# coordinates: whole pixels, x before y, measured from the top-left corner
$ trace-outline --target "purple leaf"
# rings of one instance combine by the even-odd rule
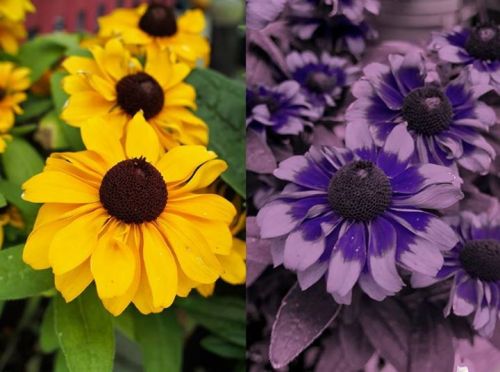
[[[500,350],[500,322],[497,322],[496,325],[495,329],[493,333],[493,334],[489,340],[490,343],[499,350]]]
[[[247,130],[247,135],[246,139],[247,143],[247,159],[246,157],[247,170],[249,170],[258,173],[271,173],[277,168],[277,163],[275,157],[263,138],[254,131],[250,129],[251,130]]]
[[[292,287],[285,297],[282,302],[272,329],[270,351],[270,361],[274,368],[281,368],[285,366],[295,358],[319,336],[329,325],[338,314],[341,306],[334,301],[331,295],[326,292],[324,280],[319,282],[305,291],[302,291],[297,283]]]
[[[433,371],[453,371],[455,358],[452,336],[452,332],[447,321],[444,318],[441,311],[430,305],[424,304],[417,310],[417,319],[415,319],[415,326],[410,338],[410,347],[408,372]]]
[[[364,310],[361,314],[360,321],[367,338],[378,351],[381,356],[385,358],[398,370],[405,371],[408,363],[409,340],[411,329],[410,321],[404,309],[393,299],[387,299],[382,302],[374,302],[366,303]]]
[[[352,324],[342,324],[339,329],[339,334],[341,345],[343,355],[348,356],[348,363],[352,370],[362,370],[373,354],[374,348],[368,340],[364,333],[360,324],[356,322]]]
[[[349,361],[350,355],[346,355],[341,347],[341,343],[339,333],[335,331],[324,343],[324,350],[320,358],[316,367],[315,372],[352,372],[356,370],[351,367]]]
[[[264,239],[260,239],[260,230],[256,222],[256,217],[247,217],[246,223],[247,233],[246,244],[247,242],[247,260],[255,261],[255,262],[263,264],[268,265],[272,264],[271,247],[271,241]]]
[[[253,261],[247,259],[246,264],[247,275],[246,276],[246,286],[248,287],[254,283],[266,269],[268,265]]]

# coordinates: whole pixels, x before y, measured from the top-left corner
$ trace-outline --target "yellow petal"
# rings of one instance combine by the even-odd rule
[[[116,127],[106,122],[101,118],[96,117],[89,120],[82,128],[81,132],[83,141],[87,149],[94,151],[99,154],[105,159],[108,165],[112,166],[125,159],[123,147],[120,141],[121,139],[121,131],[117,132]]]
[[[133,302],[136,307],[142,314],[157,313],[162,311],[164,309],[161,307],[155,307],[153,304],[153,300],[150,287],[148,281],[148,277],[143,263],[141,267],[141,276],[137,290],[133,300]]]
[[[85,122],[89,119],[96,116],[104,116],[112,111],[114,104],[105,100],[102,96],[94,92],[88,91],[71,95],[61,115],[61,118],[71,124],[78,126]]]
[[[144,157],[151,163],[155,163],[158,159],[160,155],[160,145],[158,137],[152,127],[148,124],[144,118],[142,111],[139,111],[128,124],[126,140],[126,152],[128,158],[135,158]]]
[[[79,56],[72,56],[65,59],[62,65],[69,73],[74,74],[99,74],[99,70],[97,64],[90,58],[83,57]]]
[[[89,78],[89,82],[92,87],[103,97],[108,101],[112,102],[116,102],[116,90],[114,85],[108,80],[102,78],[97,75],[91,75]]]
[[[218,277],[221,271],[220,264],[211,250],[203,235],[187,220],[172,213],[164,213],[160,216],[158,226],[167,238],[184,273],[191,279],[204,284],[213,283]]]
[[[223,268],[221,276],[223,280],[231,284],[241,284],[245,282],[246,274],[246,267],[244,259],[236,252],[232,251],[229,255],[219,255],[218,258]]]
[[[75,268],[87,259],[96,248],[98,241],[98,235],[102,228],[106,219],[108,218],[103,210],[98,210],[79,217],[63,228],[57,233],[50,244],[49,253],[49,260],[54,273],[57,275],[63,274]]]
[[[174,258],[165,240],[158,230],[151,224],[144,224],[142,229],[143,237],[143,257],[148,280],[152,295],[154,307],[161,307],[165,308],[170,306],[174,301],[177,290],[177,266]]]
[[[165,92],[165,106],[168,107],[183,106],[191,108],[196,110],[196,105],[195,101],[196,97],[196,92],[194,88],[190,85],[183,83],[177,85],[171,89]]]
[[[111,235],[116,231],[110,227],[106,232],[104,237],[100,239],[95,250],[92,254],[91,261],[91,270],[95,280],[99,298],[110,298],[123,295],[131,285],[136,271],[136,259],[133,251],[134,247],[130,247],[123,241],[121,237],[116,237],[106,238]]]
[[[208,297],[212,295],[214,291],[215,287],[215,283],[211,283],[213,284],[203,284],[195,288],[203,297]]]
[[[160,160],[157,164],[157,167],[160,171],[166,183],[181,182],[190,178],[199,166],[217,157],[217,156],[213,151],[209,151],[203,146],[179,146],[169,150]]]
[[[205,25],[205,18],[203,12],[198,9],[193,10],[188,10],[182,15],[178,19],[178,28],[184,31],[189,32],[195,34],[203,32]]]
[[[99,201],[99,195],[97,189],[71,176],[61,172],[49,171],[45,171],[33,177],[22,185],[24,192],[22,196],[25,200],[37,203],[90,203]]]
[[[187,220],[189,220],[197,230],[201,232],[205,239],[209,244],[212,252],[216,254],[220,254],[224,255],[229,254],[232,246],[233,236],[227,223],[217,221],[213,221],[187,216],[185,216]],[[175,212],[176,214],[184,216],[182,213]],[[201,205],[199,209],[203,208]]]
[[[60,220],[76,217],[97,210],[95,209],[101,208],[101,204],[98,202],[94,203],[88,204],[67,204],[51,203],[43,204],[39,210],[37,216],[34,226],[34,230],[35,229],[48,223],[54,222]]]
[[[236,214],[236,210],[234,205],[220,195],[212,194],[189,194],[176,197],[170,198],[167,205],[167,211],[171,209],[181,213],[196,217],[213,221],[222,221],[229,225],[233,220]]]
[[[178,283],[177,296],[183,297],[187,297],[193,288],[200,284],[196,282],[195,282],[185,275],[180,266],[177,270],[178,274]]]
[[[74,269],[64,274],[55,276],[55,286],[57,290],[61,293],[66,302],[70,302],[82,293],[88,286],[92,281],[92,275],[90,269],[90,264],[88,260],[80,265]]]
[[[194,191],[205,188],[213,183],[227,168],[227,164],[224,160],[215,159],[205,163],[199,167],[191,178],[186,183],[179,187],[176,187],[173,191],[176,193],[185,193]],[[169,192],[171,191],[169,188]]]

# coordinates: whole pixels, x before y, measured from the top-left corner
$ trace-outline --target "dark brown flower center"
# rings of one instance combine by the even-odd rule
[[[116,86],[117,98],[118,105],[128,114],[131,116],[135,115],[139,110],[143,110],[144,116],[147,120],[157,115],[162,110],[164,103],[164,94],[163,90],[157,81],[147,73],[141,72],[136,74],[126,76],[119,81]]]
[[[336,172],[330,181],[328,189],[328,200],[333,210],[346,219],[366,222],[371,220],[384,212],[390,204],[392,199],[392,190],[390,182],[388,178],[383,171],[372,162],[362,160],[349,163]]]
[[[483,24],[472,29],[465,43],[465,48],[470,55],[481,60],[500,60],[500,30],[498,26],[491,24]]]
[[[139,28],[151,36],[160,37],[173,36],[177,31],[177,23],[174,9],[172,7],[156,3],[149,5],[149,6],[139,22]]]
[[[482,239],[478,240],[471,240],[466,242],[463,248],[460,252],[459,259],[465,271],[473,278],[477,278],[484,281],[496,281],[500,280],[500,241],[489,239]]]
[[[155,220],[164,210],[167,202],[168,194],[165,182],[160,172],[143,158],[135,158],[133,159],[125,160],[118,163],[107,172],[102,181],[99,192],[101,203],[110,215],[125,223],[137,224]]]
[[[331,76],[323,72],[313,72],[308,75],[305,85],[306,83],[307,88],[314,92],[318,93],[322,93],[329,92],[335,87],[336,83],[336,76]]]
[[[408,124],[408,128],[419,134],[429,136],[437,134],[448,128],[452,119],[453,115],[452,105],[447,97],[440,88],[433,86],[424,86],[426,87],[417,88],[410,92],[404,99],[402,111],[402,115]]]
[[[5,89],[1,88],[0,89],[0,101],[4,99],[7,95],[7,91]]]

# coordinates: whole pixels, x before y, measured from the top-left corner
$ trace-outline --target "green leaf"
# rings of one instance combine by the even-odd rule
[[[209,127],[209,148],[213,150],[228,163],[229,167],[222,177],[237,193],[244,197],[246,192],[245,165],[245,131],[244,127],[245,119],[245,86],[240,82],[228,78],[212,70],[206,69],[194,69],[186,81],[196,88],[198,109],[196,114],[204,120]]]
[[[245,359],[245,348],[233,344],[228,342],[221,338],[213,336],[208,336],[201,341],[201,345],[207,350],[215,354],[225,358],[238,359]]]
[[[113,324],[111,316],[103,307],[96,294],[95,288],[91,287],[70,303],[66,303],[62,297],[58,295],[55,299],[55,322],[56,332],[70,372],[103,372],[112,371],[115,347]]]
[[[20,299],[35,296],[53,288],[53,276],[49,270],[34,270],[22,261],[22,254],[23,246],[19,245],[12,248],[8,248],[0,251],[0,300],[9,300]]]
[[[16,123],[24,123],[34,119],[40,116],[51,108],[53,104],[51,98],[47,97],[39,97],[34,95],[30,95],[27,100],[22,104],[23,110],[23,114],[16,117]],[[15,129],[16,127],[12,128]]]
[[[135,316],[131,307],[128,307],[122,314],[114,318],[115,325],[117,329],[131,340],[133,341],[137,339],[135,338],[134,323],[134,318]]]
[[[6,206],[7,205],[7,201],[4,195],[0,193],[0,208],[2,208]]]
[[[220,337],[244,348],[246,344],[246,322],[245,305],[244,301],[238,298],[226,297],[220,297],[204,298],[197,296],[192,296],[185,299],[179,299],[176,303],[187,311],[189,315],[197,321],[201,325]]]
[[[68,74],[62,71],[58,71],[53,73],[50,79],[51,90],[52,94],[53,103],[58,113],[61,114],[63,108],[68,98],[68,96],[63,89],[62,84],[62,79]]]
[[[55,331],[54,316],[54,303],[55,302],[51,301],[45,311],[42,321],[40,331],[40,346],[41,350],[45,353],[50,353],[58,349],[59,345],[57,336]]]
[[[176,372],[181,371],[182,353],[182,330],[177,321],[175,313],[171,310],[158,314],[152,314],[145,316],[137,312],[134,321],[135,334],[143,355],[144,367],[146,372],[161,372],[165,371],[172,372]]]
[[[62,351],[58,351],[55,362],[54,368],[54,372],[69,372],[64,355]]]
[[[31,69],[31,81],[36,82],[42,76],[44,72],[52,68],[70,51],[74,49],[79,49],[79,36],[74,34],[68,34],[59,32],[48,35],[44,35],[33,38],[22,45],[19,51],[18,57],[21,64]]]
[[[8,144],[6,149],[2,156],[2,163],[7,179],[15,184],[20,185],[33,176],[41,172],[44,166],[44,161],[37,151],[26,140],[15,137]]]
[[[33,224],[36,218],[38,210],[41,205],[32,203],[26,201],[21,198],[21,194],[22,192],[20,186],[6,180],[0,180],[0,191],[8,202],[12,204],[18,208],[21,214],[26,225],[27,230],[30,230],[30,228]]]

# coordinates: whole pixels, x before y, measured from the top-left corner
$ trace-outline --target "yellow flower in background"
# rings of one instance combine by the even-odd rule
[[[108,42],[104,48],[97,46],[91,48],[93,59],[78,56],[70,57],[63,62],[63,66],[71,74],[63,79],[63,88],[70,96],[61,117],[73,126],[84,127],[89,119],[95,117],[102,117],[107,125],[120,136],[125,132],[127,123],[141,109],[147,121],[155,130],[165,148],[171,148],[180,144],[197,145],[206,145],[208,138],[207,125],[190,111],[196,109],[196,92],[194,88],[183,81],[190,72],[190,68],[184,63],[173,62],[172,55],[165,51],[153,50],[148,53],[144,69],[137,59],[133,57],[120,41],[113,39]]]
[[[100,30],[99,37],[111,37],[118,36],[124,41],[126,45],[143,47],[145,49],[169,49],[182,61],[194,67],[200,60],[205,66],[208,62],[210,50],[209,42],[202,34],[205,28],[205,18],[202,10],[188,10],[177,18],[172,7],[156,3],[149,5],[144,4],[134,9],[118,9],[110,14],[99,19]]]
[[[0,0],[0,16],[4,17],[13,21],[22,21],[25,19],[26,13],[35,11],[35,8],[31,1],[32,0]]]
[[[5,235],[4,227],[8,225],[20,230],[25,227],[24,222],[21,215],[19,211],[16,207],[12,206],[7,206],[0,209],[0,247],[2,249]]]
[[[17,68],[12,62],[0,62],[0,153],[4,153],[9,137],[8,132],[14,124],[15,120],[15,115],[23,112],[20,105],[27,97],[25,90],[29,88],[30,83],[29,78],[30,70],[26,68]]]
[[[19,47],[20,42],[27,38],[27,32],[23,23],[19,22],[12,21],[4,18],[0,18],[0,48],[4,51],[10,54],[17,54]]]
[[[25,200],[37,203],[46,203],[41,207],[33,230],[28,239],[23,252],[23,260],[35,269],[53,268],[56,287],[68,302],[74,299],[93,281],[105,307],[114,315],[119,315],[131,301],[143,313],[158,312],[172,304],[176,295],[185,296],[195,287],[213,283],[221,276],[224,270],[220,257],[230,256],[232,248],[232,236],[229,226],[235,215],[235,207],[221,196],[202,192],[228,167],[225,162],[216,158],[216,154],[202,146],[178,146],[164,154],[155,132],[139,112],[131,121],[123,142],[119,141],[111,127],[98,118],[92,120],[82,128],[82,138],[88,150],[74,153],[55,153],[49,157],[44,171],[27,181],[23,186]]]

